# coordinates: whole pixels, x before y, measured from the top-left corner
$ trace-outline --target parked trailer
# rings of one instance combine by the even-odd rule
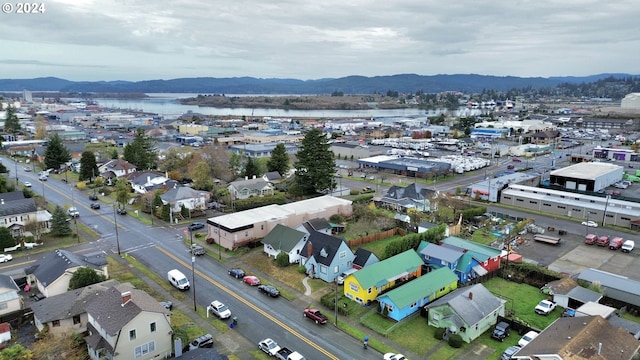
[[[559,245],[561,241],[561,238],[557,237],[548,236],[544,235],[535,235],[534,238],[535,241],[542,242],[554,245]]]

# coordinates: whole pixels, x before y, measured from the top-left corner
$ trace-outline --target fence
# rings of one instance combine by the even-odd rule
[[[407,234],[403,229],[399,228],[395,228],[388,230],[384,231],[367,235],[359,238],[349,240],[348,244],[352,248],[356,248],[364,244],[388,238],[397,235],[403,236]]]

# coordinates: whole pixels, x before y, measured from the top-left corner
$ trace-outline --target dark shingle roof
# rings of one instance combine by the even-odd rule
[[[66,250],[56,250],[47,254],[32,267],[26,270],[27,274],[31,273],[46,287],[61,276],[68,269],[85,266],[95,269],[99,269],[103,266],[107,264],[106,260],[103,254],[99,253],[93,256],[89,255],[82,257]]]
[[[116,285],[106,290],[103,295],[88,305],[87,311],[95,320],[109,335],[115,335],[128,323],[139,314],[144,311],[162,313],[169,315],[170,311],[165,308],[157,301],[144,291],[136,289],[126,285]],[[123,305],[122,302],[122,292],[131,292],[131,299]]]
[[[362,248],[358,248],[355,253],[355,258],[353,262],[353,264],[361,267],[364,267],[366,263],[369,259],[372,256],[376,257],[373,253],[367,250]]]
[[[301,255],[309,258],[309,246],[311,246],[312,254],[319,264],[330,265],[339,248],[344,241],[343,239],[339,238],[316,231],[312,231],[306,243],[301,251]]]
[[[37,209],[34,198],[24,198],[16,200],[0,202],[0,216],[7,216],[20,214],[35,213]]]
[[[31,305],[35,317],[43,324],[56,320],[68,319],[73,316],[81,314],[86,312],[86,307],[93,301],[99,297],[111,286],[119,283],[115,280],[109,280],[104,282],[87,286],[82,288],[69,291],[61,294],[46,298]]]

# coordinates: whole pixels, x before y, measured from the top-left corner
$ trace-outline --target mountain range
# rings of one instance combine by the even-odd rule
[[[189,93],[212,94],[330,94],[334,92],[341,92],[345,94],[362,94],[385,93],[392,91],[404,93],[414,93],[420,91],[427,93],[437,93],[445,91],[458,91],[468,93],[480,92],[484,89],[503,91],[525,88],[553,88],[562,83],[580,84],[593,82],[610,77],[621,78],[638,76],[626,74],[613,74],[609,73],[580,77],[531,77],[527,78],[511,76],[504,77],[472,74],[438,75],[428,75],[404,74],[370,77],[356,76],[310,80],[243,77],[223,78],[204,77],[194,78],[181,78],[166,80],[126,81],[73,81],[52,77],[25,79],[0,79],[0,91],[47,91],[93,93]]]

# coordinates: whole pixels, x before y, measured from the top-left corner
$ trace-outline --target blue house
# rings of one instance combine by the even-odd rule
[[[330,283],[335,281],[336,277],[344,271],[352,268],[355,256],[344,240],[318,231],[311,231],[308,239],[300,252],[300,263],[305,266],[307,274],[314,278],[318,278]]]
[[[381,295],[377,298],[381,312],[390,318],[399,321],[419,310],[423,306],[457,288],[458,278],[455,273],[445,266],[426,274],[401,286]]]
[[[471,253],[466,252],[462,249],[453,246],[437,245],[432,243],[428,243],[419,247],[419,254],[425,263],[430,267],[434,269],[438,269],[444,267],[448,268],[456,274],[461,284],[464,284],[475,277],[485,275],[487,272],[473,256]]]

